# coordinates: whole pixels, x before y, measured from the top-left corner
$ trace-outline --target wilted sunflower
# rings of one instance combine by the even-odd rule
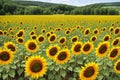
[[[57,54],[60,49],[61,48],[57,45],[53,45],[55,46],[49,46],[46,51],[47,56],[51,59],[54,59],[56,54]]]
[[[115,38],[112,42],[113,47],[114,46],[118,45],[118,44],[120,41],[120,37]]]
[[[71,38],[71,42],[75,42],[78,41],[78,36],[74,36]]]
[[[70,51],[67,49],[63,49],[62,51],[61,49],[55,57],[55,59],[56,63],[60,64],[64,64],[64,63],[68,62],[68,61],[70,58]]]
[[[109,53],[108,58],[111,60],[115,60],[120,54],[120,47],[114,47],[114,49],[113,47]]]
[[[57,37],[55,34],[51,34],[51,35],[48,39],[49,43],[54,43]]]
[[[37,41],[40,43],[44,43],[46,39],[43,35],[39,35],[37,38]]]
[[[99,68],[97,63],[93,62],[86,64],[84,68],[83,66],[79,73],[80,80],[95,80],[97,77],[99,72]]]
[[[6,49],[7,50],[0,50],[0,64],[2,65],[6,65],[12,62],[13,60],[14,55],[13,54],[11,51]]]
[[[36,52],[38,50],[39,46],[38,46],[36,41],[34,40],[28,40],[25,44],[25,46],[27,50],[27,51],[32,52]]]
[[[4,48],[9,49],[14,53],[16,53],[17,49],[15,44],[12,42],[7,42],[5,43],[4,44]]]
[[[83,53],[84,54],[88,54],[93,50],[94,46],[92,42],[86,42],[82,47],[81,49]]]
[[[90,32],[90,28],[86,28],[88,29],[85,29],[84,34],[84,36],[88,36]]]
[[[118,74],[120,74],[120,59],[118,60],[117,61],[114,66],[114,71]]]
[[[66,40],[66,37],[61,37],[59,40],[60,45],[61,44],[65,44]]]
[[[73,54],[78,55],[81,53],[82,42],[76,42],[72,45],[72,49],[71,49]]]
[[[20,37],[16,39],[17,43],[19,44],[23,44],[24,42],[24,38],[22,37]]]
[[[93,36],[89,39],[93,42],[95,42],[97,38],[96,36]]]
[[[98,47],[96,49],[96,55],[99,57],[104,57],[109,50],[110,43],[107,41],[100,43]]]
[[[35,79],[40,78],[38,77],[43,77],[44,74],[46,74],[47,68],[46,60],[42,57],[38,56],[31,56],[33,57],[29,57],[25,64],[25,73],[29,76],[30,76]]]
[[[103,37],[103,41],[109,41],[111,37],[109,36],[111,35],[106,35]]]
[[[24,30],[20,30],[16,35],[18,37],[23,37],[24,33],[25,33]]]

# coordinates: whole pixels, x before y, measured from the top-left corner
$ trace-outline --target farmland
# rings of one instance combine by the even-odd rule
[[[0,16],[0,80],[6,80],[4,79],[15,80],[35,80],[33,79],[42,80],[96,80],[119,80],[120,78],[120,16],[110,16],[86,15],[32,15],[8,15],[4,16]]]

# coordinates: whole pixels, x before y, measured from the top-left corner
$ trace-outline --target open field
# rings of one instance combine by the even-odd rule
[[[43,15],[45,16],[39,15],[16,15],[10,16],[6,15],[8,16],[0,16],[0,80],[7,80],[5,79],[12,80],[56,80],[119,80],[120,78],[120,16],[104,16],[76,15],[67,15]]]

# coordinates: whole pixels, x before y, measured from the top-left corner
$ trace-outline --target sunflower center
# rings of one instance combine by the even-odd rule
[[[116,29],[115,32],[115,34],[118,34],[119,33],[119,29]]]
[[[99,49],[99,53],[104,54],[106,52],[107,48],[106,44],[105,44],[101,45],[101,47]]]
[[[89,51],[90,49],[90,44],[86,44],[83,48],[84,51]]]
[[[110,30],[112,33],[113,29],[113,28],[111,28]]]
[[[59,61],[60,60],[62,60],[66,59],[67,55],[66,52],[61,52],[58,56]]]
[[[89,30],[86,30],[85,34],[87,34],[85,35],[89,34]]]
[[[21,33],[20,31],[18,35],[16,36],[21,37],[22,37],[23,33],[22,30]]]
[[[120,62],[118,62],[116,66],[116,69],[119,70],[120,70]]]
[[[34,35],[34,32],[31,32],[31,35]]]
[[[36,39],[36,36],[32,36],[32,39]]]
[[[55,40],[55,36],[51,36],[50,39],[50,41],[54,41]]]
[[[72,42],[76,42],[77,40],[76,36],[75,38],[72,39]]]
[[[109,36],[106,36],[104,39],[104,41],[108,41],[109,40]]]
[[[117,45],[119,41],[117,38],[113,43],[113,45]]]
[[[8,52],[4,51],[0,53],[0,59],[4,61],[6,61],[10,59],[10,56]]]
[[[19,39],[17,40],[21,43],[23,43],[23,39]]]
[[[11,51],[15,51],[15,47],[14,46],[10,44],[10,45],[7,46],[9,50],[10,49]]]
[[[34,50],[36,48],[36,44],[33,42],[32,42],[28,44],[28,48],[32,50]]]
[[[47,36],[48,38],[50,35],[50,33],[48,33]]]
[[[75,51],[78,52],[80,51],[81,47],[80,43],[79,45],[78,43],[74,48]]]
[[[93,76],[95,72],[95,71],[93,67],[88,67],[84,72],[84,76],[88,78],[89,77]]]
[[[71,31],[66,31],[66,34],[69,34],[70,32]]]
[[[30,68],[32,72],[36,73],[41,71],[43,67],[41,62],[39,60],[35,60],[31,62],[30,67]]]
[[[118,54],[118,50],[116,49],[112,50],[112,51],[110,55],[110,57],[114,57]]]
[[[92,41],[95,41],[97,39],[94,37],[93,36]]]
[[[63,37],[60,41],[60,43],[64,43],[65,41],[65,39]]]
[[[96,30],[95,29],[94,34],[97,34],[99,32]]]
[[[58,51],[56,47],[52,47],[54,48],[51,48],[49,52],[51,56],[54,56],[57,52]]]
[[[39,37],[39,42],[40,42],[44,41],[44,37]]]
[[[0,31],[0,35],[3,35],[3,33],[4,32]]]

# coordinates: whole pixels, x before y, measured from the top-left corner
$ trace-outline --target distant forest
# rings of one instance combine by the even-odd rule
[[[107,5],[100,3],[102,4],[94,4],[80,7],[68,5],[60,4],[47,3],[43,2],[27,1],[18,1],[4,0],[0,0],[0,15],[52,15],[57,14],[72,15],[119,15],[119,11],[115,10],[117,9],[107,8],[103,8],[103,6],[107,6]],[[114,6],[119,6],[120,8],[120,2],[118,3],[111,4]]]

